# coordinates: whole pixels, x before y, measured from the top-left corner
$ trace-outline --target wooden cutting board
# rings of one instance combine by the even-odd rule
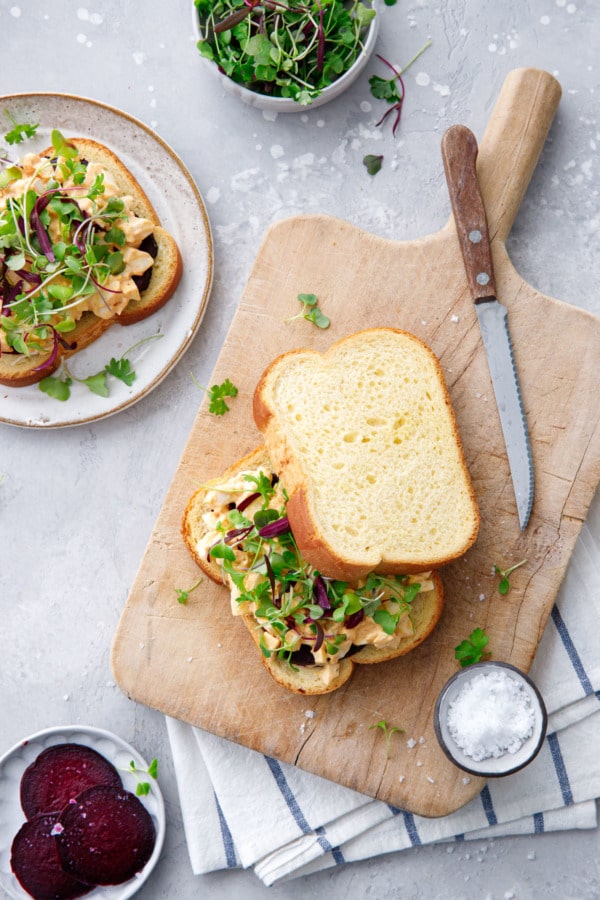
[[[520,533],[505,450],[475,312],[468,292],[453,221],[430,237],[402,243],[373,236],[341,220],[323,216],[300,216],[281,221],[268,229],[210,383],[231,379],[240,389],[229,413],[219,419],[201,407],[124,609],[114,640],[112,661],[115,679],[129,697],[206,730],[420,815],[440,816],[458,809],[483,788],[481,778],[464,784],[464,774],[445,759],[433,735],[432,712],[438,692],[457,668],[453,648],[478,625],[489,633],[491,655],[528,671],[600,476],[599,396],[600,319],[543,295],[524,282],[508,259],[505,243],[559,103],[560,86],[547,72],[527,68],[509,73],[480,144],[478,170],[488,214],[499,297],[506,304],[531,437],[535,469],[535,501],[529,529]],[[194,490],[261,442],[250,413],[253,389],[263,369],[279,353],[305,345],[323,351],[336,339],[368,326],[393,326],[412,332],[427,342],[442,361],[483,519],[478,540],[466,557],[442,570],[446,596],[445,614],[433,635],[411,655],[381,665],[357,667],[351,680],[334,694],[311,698],[288,693],[266,675],[244,624],[230,617],[228,591],[205,580],[184,605],[177,602],[176,589],[190,587],[199,575],[180,538],[180,524],[186,502]],[[285,322],[299,310],[298,293],[314,292],[332,325],[324,332],[303,320]],[[512,575],[509,595],[500,597],[492,565],[508,566],[526,558],[527,562]],[[389,758],[382,729],[372,728],[381,718],[405,731],[392,737]]]

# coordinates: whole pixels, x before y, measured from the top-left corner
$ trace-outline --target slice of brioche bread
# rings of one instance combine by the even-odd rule
[[[294,668],[274,654],[267,659],[260,650],[261,629],[255,617],[249,614],[239,616],[247,627],[257,647],[259,655],[267,671],[276,682],[292,692],[306,694],[323,694],[336,690],[351,677],[355,664],[369,664],[386,661],[404,655],[419,645],[431,634],[441,615],[443,607],[443,589],[438,573],[424,573],[431,589],[418,594],[410,605],[414,634],[401,637],[391,646],[377,648],[373,645],[354,646],[352,655],[344,656],[325,679],[323,666],[299,665]],[[274,473],[268,453],[264,447],[260,447],[227,469],[221,476],[206,483],[192,495],[185,510],[182,523],[182,535],[189,552],[200,568],[210,579],[219,584],[225,583],[220,562],[208,557],[206,539],[214,524],[215,516],[232,502],[242,503],[254,489],[249,483],[241,490],[244,474],[256,474],[259,470],[271,479]],[[238,486],[236,490],[229,492],[222,489],[233,482]]]
[[[372,571],[384,573],[410,573],[434,569],[464,554],[477,538],[479,514],[456,423],[440,364],[430,349],[412,334],[389,328],[371,328],[337,341],[324,356],[312,350],[294,350],[279,357],[265,370],[254,394],[254,417],[275,467],[289,491],[288,515],[301,553],[321,572],[331,577],[356,579]]]
[[[62,358],[67,358],[88,346],[105,332],[109,326],[115,322],[124,325],[130,325],[152,315],[168,301],[176,289],[182,275],[182,261],[179,249],[173,237],[161,226],[157,215],[149,199],[137,180],[112,150],[96,141],[86,138],[68,138],[69,143],[77,147],[80,159],[101,165],[112,177],[117,184],[121,196],[133,197],[131,207],[135,215],[150,220],[154,225],[153,235],[156,244],[149,251],[154,257],[147,286],[140,291],[140,299],[130,301],[120,314],[108,319],[100,318],[92,312],[84,312],[73,330],[64,335],[64,343],[60,343],[55,349],[29,356],[22,353],[3,352],[0,357],[0,384],[16,387],[31,385],[53,373],[58,367]],[[50,146],[40,154],[52,159],[56,152]]]

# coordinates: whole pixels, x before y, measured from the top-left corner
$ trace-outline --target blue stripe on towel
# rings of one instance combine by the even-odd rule
[[[413,814],[404,810],[402,813],[406,830],[412,845],[414,846],[421,845],[422,842],[417,829]]]
[[[562,795],[564,804],[568,806],[572,805],[574,801],[563,757],[560,748],[558,738],[556,732],[547,736],[547,739]]]
[[[279,789],[297,825],[304,834],[308,834],[312,831],[290,787],[278,761],[268,756],[264,756]]]
[[[575,672],[585,692],[586,696],[595,692],[586,672],[581,659],[576,649],[567,627],[556,605],[554,605],[551,614],[554,623]]]
[[[229,868],[233,868],[237,867],[237,861],[235,847],[232,836],[221,808],[216,793],[214,796],[219,819],[222,838],[224,847],[227,866]]]
[[[318,841],[320,845],[326,852],[330,852],[337,866],[338,865],[345,864],[345,860],[339,847],[333,847],[325,835],[325,831],[322,825],[314,830],[318,837]]]
[[[486,785],[481,792],[480,796],[485,814],[489,825],[493,825],[497,824],[497,818],[493,807],[493,803],[489,787]]]
[[[533,815],[534,833],[543,833],[545,829],[544,822],[544,818],[543,813],[537,813]]]

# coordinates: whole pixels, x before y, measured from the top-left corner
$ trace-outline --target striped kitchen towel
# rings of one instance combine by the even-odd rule
[[[549,714],[548,736],[537,758],[526,768],[507,778],[490,780],[481,793],[466,806],[448,816],[432,819],[416,816],[172,719],[167,720],[192,871],[199,874],[225,868],[250,867],[265,884],[427,843],[597,827],[595,798],[600,797],[600,656],[600,497],[596,497],[581,533],[530,673],[542,692]]]

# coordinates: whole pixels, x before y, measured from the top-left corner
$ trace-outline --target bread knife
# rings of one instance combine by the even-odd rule
[[[442,139],[442,155],[457,233],[471,295],[475,305],[497,405],[510,468],[521,531],[527,527],[532,509],[534,493],[534,475],[530,439],[508,325],[508,309],[497,299],[488,229],[484,204],[477,177],[476,164],[478,149],[476,138],[468,128],[458,125],[447,130]]]

